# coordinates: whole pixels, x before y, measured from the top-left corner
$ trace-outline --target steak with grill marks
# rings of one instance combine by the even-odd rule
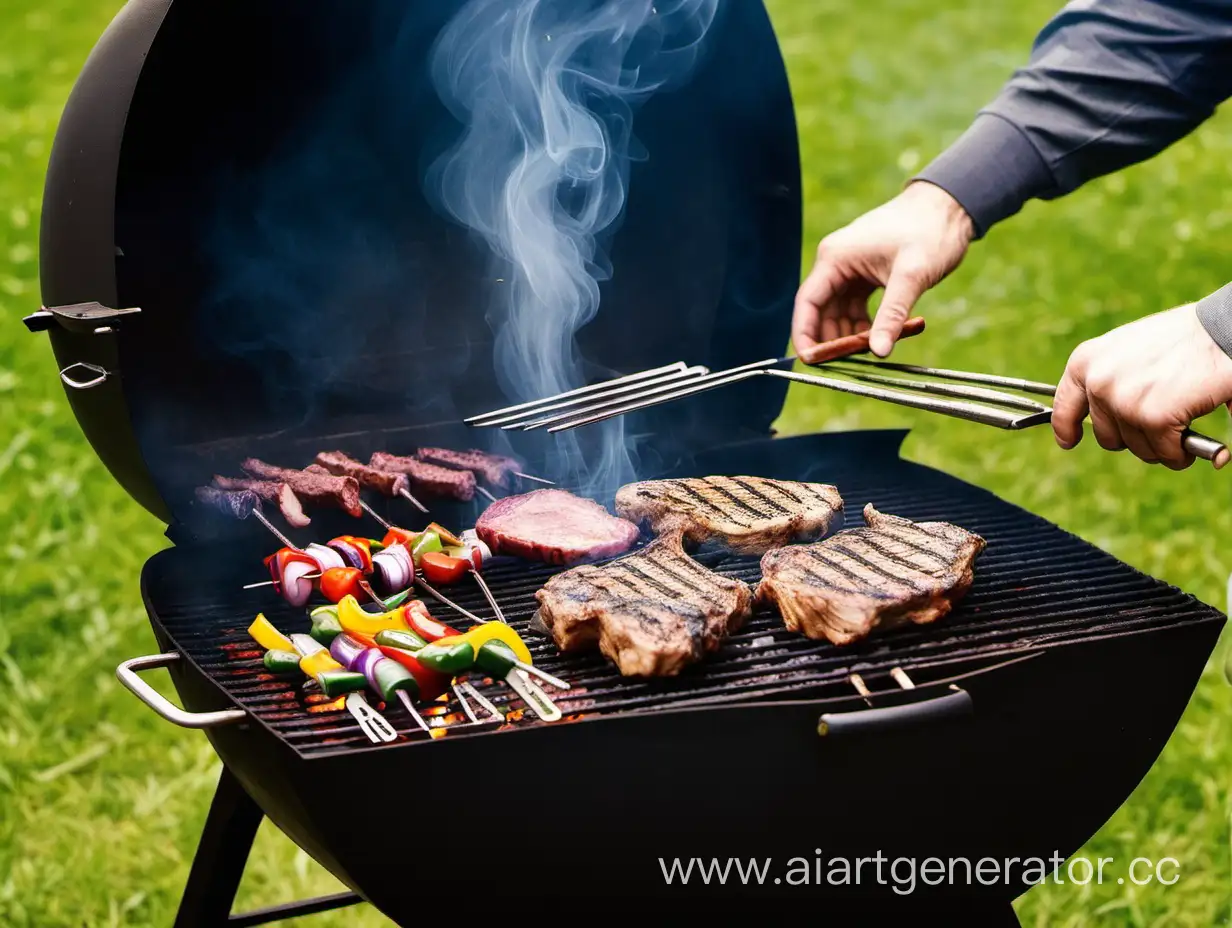
[[[864,508],[865,526],[842,531],[816,544],[785,547],[768,553],[761,559],[762,579],[757,592],[758,602],[776,604],[788,628],[815,639],[825,639],[839,646],[866,638],[875,629],[885,630],[909,623],[926,624],[945,616],[972,585],[974,563],[987,544],[981,536],[946,522],[916,522],[879,512],[870,504]]]
[[[503,498],[489,506],[480,516],[475,525],[476,534],[496,554],[506,554],[558,565],[573,564],[583,560],[613,556],[631,549],[639,534],[637,527],[626,520],[614,517],[601,504],[560,489],[545,489]]]
[[[686,541],[697,544],[714,539],[738,554],[758,555],[791,542],[813,541],[825,535],[836,520],[841,521],[843,501],[835,486],[743,476],[713,476],[709,477],[645,481],[622,486],[615,499],[616,513],[636,523],[647,522],[656,534],[680,526]]]
[[[601,566],[583,565],[557,575],[535,594],[540,606],[537,616],[563,652],[598,649],[615,663],[623,676],[671,676],[717,649],[728,634],[739,629],[750,613],[754,594],[748,584],[711,572],[684,553],[681,530],[676,528],[654,540],[642,550]]]

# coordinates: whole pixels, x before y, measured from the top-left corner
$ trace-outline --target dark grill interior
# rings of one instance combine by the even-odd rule
[[[989,545],[977,563],[974,587],[958,608],[940,623],[878,635],[859,645],[839,648],[787,632],[774,612],[762,610],[716,654],[675,679],[646,681],[622,678],[598,655],[559,655],[551,642],[526,632],[535,608],[534,595],[553,569],[516,563],[492,568],[485,575],[509,619],[530,645],[536,663],[574,685],[566,694],[546,688],[568,718],[730,701],[843,697],[862,707],[848,676],[857,671],[875,694],[899,689],[887,673],[899,666],[918,684],[1045,646],[1208,619],[1220,613],[1177,589],[1145,575],[1044,520],[945,474],[890,456],[872,463],[867,455],[848,454],[836,462],[819,453],[834,436],[809,436],[802,440],[761,442],[762,451],[727,459],[726,468],[700,460],[694,473],[752,474],[835,483],[845,499],[847,526],[861,524],[864,503],[916,520],[947,520],[984,535]],[[174,548],[157,556],[146,570],[146,592],[151,608],[177,646],[215,680],[239,704],[304,757],[369,745],[347,712],[318,704],[301,692],[302,679],[283,680],[267,675],[245,628],[259,610],[285,632],[307,631],[310,623],[267,589],[241,591],[242,584],[263,577],[258,558],[237,565],[234,558],[200,548]],[[713,570],[754,583],[759,577],[757,560],[702,552],[698,559]],[[429,739],[397,705],[384,713],[402,735],[385,749]],[[477,588],[464,581],[445,594],[481,616],[490,614]],[[472,680],[493,703],[518,707],[522,704],[505,683]],[[464,630],[469,621],[427,598],[433,615]],[[544,724],[527,711],[515,726]]]

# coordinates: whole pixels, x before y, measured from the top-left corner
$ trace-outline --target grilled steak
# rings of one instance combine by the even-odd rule
[[[636,523],[648,522],[655,533],[680,526],[687,542],[700,543],[714,539],[739,554],[757,555],[792,542],[816,540],[824,535],[837,518],[841,523],[842,499],[835,487],[823,484],[794,482],[743,476],[714,476],[710,477],[646,481],[623,486],[615,500],[617,514]]]
[[[475,476],[469,470],[457,470],[430,464],[409,456],[398,456],[382,452],[376,452],[370,457],[369,466],[376,470],[405,475],[415,489],[432,495],[466,501],[473,499],[476,485]]]
[[[623,553],[633,545],[640,533],[634,524],[613,516],[600,504],[558,489],[545,489],[499,499],[481,514],[474,527],[478,536],[496,554],[505,554],[561,565]]]
[[[224,490],[216,487],[205,486],[196,488],[195,495],[199,501],[224,514],[239,520],[245,520],[254,510],[259,508],[260,501],[256,493],[250,490]]]
[[[863,509],[866,526],[842,531],[818,543],[782,548],[768,553],[760,561],[763,575],[757,594],[759,602],[776,603],[787,627],[814,639],[827,639],[838,646],[860,640],[876,629],[888,629],[908,623],[927,624],[946,615],[972,584],[974,562],[986,545],[984,538],[943,521],[919,523],[879,512],[870,504]]]
[[[364,464],[339,451],[319,452],[315,459],[315,463],[333,475],[353,477],[361,487],[369,487],[389,497],[399,495],[403,492],[409,492],[409,482],[406,475],[393,472],[380,470]]]
[[[241,468],[251,475],[270,480],[280,481],[288,485],[297,497],[314,505],[331,506],[341,509],[356,518],[362,516],[358,482],[352,477],[337,476],[326,473],[284,468],[271,465],[254,458],[249,458],[241,463]]]
[[[419,460],[444,467],[472,472],[476,478],[499,488],[508,488],[511,482],[510,477],[521,469],[521,463],[513,458],[489,453],[474,449],[461,452],[443,448],[426,447],[417,449],[416,456]]]
[[[686,555],[679,528],[656,539],[642,550],[602,566],[582,565],[555,576],[535,595],[541,606],[537,615],[563,652],[598,649],[616,664],[623,676],[671,676],[719,648],[723,639],[741,626],[750,613],[754,594],[747,584],[711,572]]]
[[[278,505],[284,519],[293,527],[304,527],[310,524],[310,519],[304,512],[301,502],[287,484],[279,481],[249,477],[233,478],[215,475],[212,480],[216,487],[226,491],[251,491],[261,499]]]

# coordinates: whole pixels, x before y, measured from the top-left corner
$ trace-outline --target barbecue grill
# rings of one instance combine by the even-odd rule
[[[266,590],[241,589],[258,575],[269,539],[251,524],[208,519],[192,505],[192,488],[250,456],[303,467],[320,449],[407,454],[420,445],[466,448],[482,439],[463,419],[517,401],[500,390],[485,311],[502,291],[486,250],[440,214],[422,184],[422,168],[461,131],[428,82],[430,46],[461,2],[130,0],[88,60],[64,112],[47,175],[40,254],[44,307],[25,322],[49,335],[73,411],[100,458],[135,499],[166,522],[173,545],[147,561],[140,585],[160,653],[126,668],[168,667],[184,710],[143,689],[143,698],[172,723],[203,729],[225,765],[176,924],[225,924],[258,822],[266,816],[354,892],[231,918],[246,926],[366,900],[401,925],[424,911],[416,886],[465,886],[474,902],[666,895],[696,905],[737,895],[825,898],[827,907],[942,906],[948,920],[1009,918],[1021,882],[924,887],[900,896],[888,885],[665,885],[659,858],[869,856],[1040,858],[1073,853],[1116,809],[1154,761],[1183,710],[1225,619],[1221,613],[987,492],[900,457],[903,433],[875,431],[778,438],[770,430],[788,385],[769,376],[632,414],[625,429],[638,446],[639,476],[748,474],[837,484],[852,524],[866,501],[895,516],[952,521],[987,538],[971,593],[946,620],[839,648],[788,633],[775,616],[761,611],[715,655],[672,680],[625,680],[597,655],[563,655],[527,630],[548,566],[501,565],[485,575],[509,620],[531,643],[535,662],[573,685],[555,696],[565,718],[540,723],[499,683],[480,687],[511,715],[503,725],[451,726],[434,738],[389,706],[397,739],[373,746],[348,715],[265,673],[245,627],[259,610],[287,632],[306,631],[309,621]],[[669,365],[682,356],[717,371],[781,353],[800,267],[800,172],[791,97],[777,41],[761,3],[720,3],[692,78],[643,102],[633,127],[645,155],[632,163],[620,227],[602,242],[614,273],[602,282],[602,311],[577,334],[589,381]],[[538,430],[508,438],[531,472],[552,476],[557,438]],[[756,560],[701,551],[707,567],[754,582]],[[368,500],[387,519],[416,527],[426,520],[401,500]],[[433,503],[432,519],[470,525],[479,505]],[[348,516],[315,512],[313,537],[356,530]],[[459,794],[441,804],[411,802],[417,783],[451,785]],[[500,849],[495,872],[463,865],[475,848]],[[487,615],[480,591],[464,584],[450,592],[468,610]],[[506,800],[488,803],[459,784],[502,783]],[[411,849],[431,833],[431,861]]]

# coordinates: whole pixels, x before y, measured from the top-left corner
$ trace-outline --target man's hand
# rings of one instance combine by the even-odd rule
[[[868,299],[879,286],[886,289],[870,333],[870,350],[882,358],[889,354],[916,301],[926,290],[937,284],[959,265],[974,235],[974,226],[963,208],[945,190],[925,182],[914,182],[892,200],[826,237],[819,245],[815,266],[798,291],[794,306],[792,338],[796,354],[808,364],[818,344],[870,329]]]
[[[1132,322],[1079,345],[1071,355],[1055,397],[1052,425],[1058,445],[1069,450],[1083,438],[1083,420],[1089,413],[1094,434],[1101,447],[1115,451],[1127,448],[1142,460],[1180,470],[1192,465],[1194,459],[1181,448],[1181,434],[1194,420],[1232,401],[1232,359],[1212,340],[1199,321],[1192,303]],[[1229,460],[1226,451],[1214,465],[1221,468]]]

